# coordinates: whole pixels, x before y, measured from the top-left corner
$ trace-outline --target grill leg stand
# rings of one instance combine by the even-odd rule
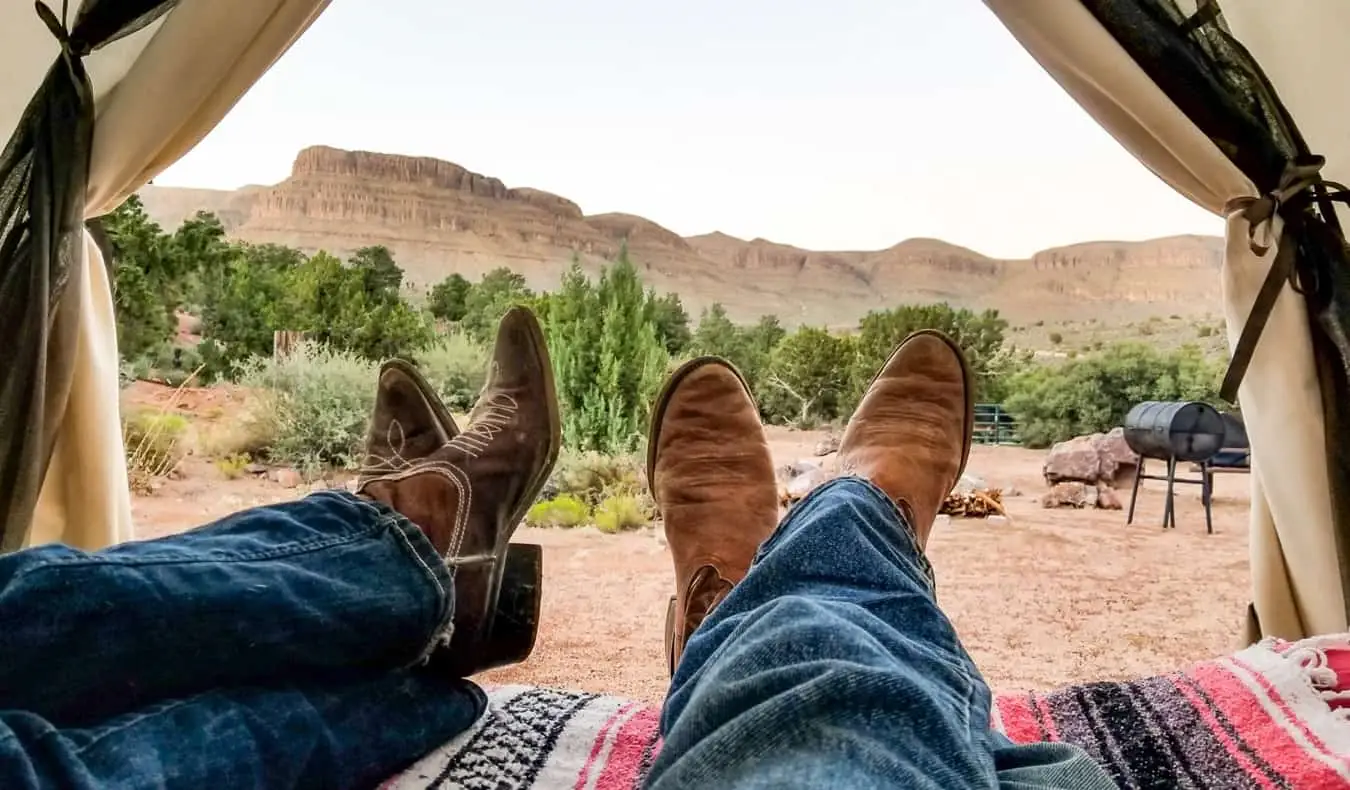
[[[1202,484],[1202,501],[1205,509],[1207,534],[1213,535],[1212,514],[1212,508],[1211,508],[1213,488],[1213,476],[1208,460],[1201,464]]]
[[[1175,457],[1169,457],[1167,464],[1167,485],[1166,500],[1163,519],[1163,528],[1175,528],[1176,524],[1175,520],[1174,505],[1174,485],[1176,462]]]
[[[1141,454],[1137,461],[1133,484],[1130,504],[1127,516],[1127,526],[1131,524],[1134,516],[1138,492],[1144,472],[1144,459]]]

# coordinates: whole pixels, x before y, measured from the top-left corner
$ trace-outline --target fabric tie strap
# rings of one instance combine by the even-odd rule
[[[1241,214],[1249,224],[1249,247],[1255,255],[1264,256],[1270,251],[1274,234],[1273,219],[1278,214],[1286,220],[1286,227],[1279,241],[1275,258],[1255,299],[1238,341],[1220,390],[1221,397],[1231,403],[1236,402],[1237,392],[1278,297],[1287,281],[1298,291],[1309,284],[1298,282],[1298,232],[1303,223],[1316,219],[1306,211],[1315,198],[1322,203],[1323,221],[1335,228],[1339,226],[1330,202],[1350,202],[1350,194],[1342,184],[1323,180],[1319,172],[1325,163],[1325,156],[1313,156],[1288,163],[1275,189],[1260,197],[1245,196],[1231,200],[1225,206],[1226,215]]]

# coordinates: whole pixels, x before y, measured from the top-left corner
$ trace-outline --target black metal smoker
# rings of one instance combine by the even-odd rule
[[[1202,502],[1205,509],[1207,533],[1213,534],[1211,506],[1212,494],[1212,476],[1208,468],[1209,460],[1225,447],[1226,427],[1224,417],[1213,407],[1201,402],[1175,402],[1148,401],[1137,404],[1129,411],[1124,422],[1124,437],[1128,446],[1139,455],[1126,524],[1132,523],[1141,479],[1167,481],[1167,489],[1163,519],[1163,528],[1176,528],[1174,496],[1174,484],[1196,484],[1202,487]],[[1177,477],[1176,470],[1178,462],[1193,462],[1200,465],[1200,478]],[[1162,476],[1145,474],[1146,459],[1164,460],[1167,473]]]

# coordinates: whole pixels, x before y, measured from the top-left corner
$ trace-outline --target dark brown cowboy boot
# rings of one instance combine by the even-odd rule
[[[649,436],[647,472],[652,492],[661,512],[675,570],[675,595],[669,603],[666,625],[666,650],[669,670],[672,674],[691,634],[747,573],[759,545],[775,530],[779,513],[772,461],[755,402],[744,379],[729,362],[713,357],[703,357],[684,364],[672,375],[656,403]]]
[[[433,388],[412,364],[396,358],[381,365],[374,408],[366,439],[365,450],[358,486],[379,475],[400,471],[434,453],[459,434],[459,429]]]
[[[546,480],[559,452],[561,427],[552,370],[541,327],[529,309],[514,307],[501,321],[488,379],[466,429],[425,458],[398,470],[365,479],[359,492],[387,504],[420,527],[442,555],[454,579],[454,611],[448,647],[431,655],[432,666],[459,677],[525,659],[531,651],[537,631],[542,571],[539,546],[509,543],[509,539]]]
[[[969,454],[973,428],[973,380],[967,363],[957,344],[941,332],[925,330],[910,335],[896,348],[872,382],[845,429],[838,455],[840,474],[863,476],[883,490],[904,512],[921,548],[925,547],[939,508],[960,478]]]

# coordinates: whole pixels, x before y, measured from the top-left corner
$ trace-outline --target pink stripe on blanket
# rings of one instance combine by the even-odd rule
[[[1009,739],[1016,743],[1028,743],[1045,739],[1044,730],[1041,723],[1043,719],[1038,710],[1040,703],[1032,694],[1019,694],[1017,695],[998,695],[995,699],[995,704],[1003,725],[1002,729]]]
[[[1212,734],[1220,743],[1233,760],[1242,767],[1247,776],[1262,787],[1271,788],[1277,787],[1265,774],[1257,760],[1239,745],[1238,741],[1227,730],[1212,708],[1192,685],[1189,678],[1177,675],[1174,680],[1178,691],[1189,701],[1201,719],[1205,721]]]
[[[595,790],[630,790],[637,785],[646,769],[644,758],[659,752],[661,744],[659,737],[660,708],[650,707],[638,712],[627,721],[618,732],[615,744],[610,752],[608,762],[595,785]]]

